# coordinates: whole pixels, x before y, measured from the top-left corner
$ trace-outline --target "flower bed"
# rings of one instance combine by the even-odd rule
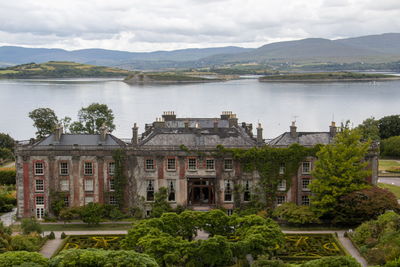
[[[277,256],[281,259],[286,262],[302,262],[317,259],[328,256],[333,256],[346,255],[345,251],[340,244],[334,234],[286,234],[285,238],[286,242],[284,246],[277,248]]]
[[[333,256],[346,255],[344,250],[336,238],[334,234],[286,234],[285,236],[286,244],[282,247],[277,247],[277,256],[287,262],[302,262],[310,260],[317,259],[328,256]],[[108,250],[116,250],[120,249],[120,242],[126,235],[72,235],[67,237],[58,252],[62,250],[76,248],[86,249],[87,248],[100,248]]]

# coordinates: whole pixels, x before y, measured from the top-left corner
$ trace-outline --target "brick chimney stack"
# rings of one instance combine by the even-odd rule
[[[99,131],[100,129],[100,140],[101,142],[105,142],[107,137],[108,131],[108,129],[106,125],[104,124],[100,127]]]
[[[136,123],[134,123],[134,126],[132,128],[132,137],[131,144],[133,145],[137,145],[138,143],[138,128]]]
[[[58,143],[59,142],[60,142],[62,134],[63,134],[63,127],[60,123],[55,130],[54,133],[54,141]]]
[[[292,125],[290,127],[290,134],[292,138],[297,138],[297,128],[295,124],[295,121],[292,121]]]
[[[337,133],[337,129],[336,125],[334,121],[332,121],[330,127],[329,126],[330,131],[328,132],[330,132],[330,136],[333,138],[336,134]]]
[[[163,121],[172,121],[176,120],[176,115],[174,111],[165,111],[164,113],[163,111],[162,119],[163,117]]]

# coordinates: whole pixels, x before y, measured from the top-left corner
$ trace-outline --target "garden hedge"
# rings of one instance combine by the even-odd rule
[[[9,185],[16,184],[16,173],[15,169],[0,169],[0,185],[5,185],[3,184]]]

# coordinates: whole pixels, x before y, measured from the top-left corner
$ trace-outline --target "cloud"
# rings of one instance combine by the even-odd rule
[[[157,1],[129,0],[67,0],[15,0],[13,1],[0,1],[0,36],[1,44],[39,47],[58,47],[68,49],[77,49],[93,47],[134,51],[168,50],[180,48],[231,45],[244,45],[250,47],[256,47],[269,42],[314,37],[331,38],[348,37],[387,32],[395,32],[399,30],[400,2],[396,0],[267,0],[161,0]]]

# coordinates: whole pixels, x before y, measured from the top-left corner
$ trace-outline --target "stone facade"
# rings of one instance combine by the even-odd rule
[[[165,112],[163,116],[151,124],[146,124],[144,133],[140,137],[136,125],[132,129],[132,139],[128,141],[119,139],[103,130],[97,135],[65,134],[60,129],[40,142],[17,146],[17,179],[18,217],[36,216],[40,218],[50,211],[49,207],[55,193],[60,192],[67,206],[81,206],[91,202],[115,204],[113,173],[114,169],[113,154],[116,149],[123,149],[126,154],[124,166],[127,183],[124,194],[126,207],[132,207],[143,201],[145,208],[150,213],[150,205],[154,198],[154,194],[161,187],[168,188],[168,201],[175,207],[179,205],[196,209],[207,209],[214,206],[220,206],[232,211],[234,207],[234,186],[238,184],[242,185],[241,201],[248,201],[253,186],[258,183],[259,175],[255,172],[249,173],[243,172],[240,163],[230,158],[213,157],[217,144],[229,148],[250,148],[267,144],[277,147],[286,147],[293,143],[298,143],[305,146],[330,143],[336,132],[336,127],[332,124],[329,132],[297,132],[294,123],[289,131],[272,140],[263,140],[261,124],[256,128],[257,133],[254,137],[252,124],[244,123],[239,124],[235,114],[231,112],[223,112],[219,118],[177,118],[173,112]],[[306,158],[301,165],[297,175],[292,178],[291,188],[286,188],[286,184],[280,184],[278,190],[277,204],[289,201],[299,204],[309,205],[308,197],[311,193],[307,187],[312,178],[310,174],[315,158]],[[376,183],[377,175],[377,155],[371,154],[368,158],[373,175],[368,179],[372,183]]]

